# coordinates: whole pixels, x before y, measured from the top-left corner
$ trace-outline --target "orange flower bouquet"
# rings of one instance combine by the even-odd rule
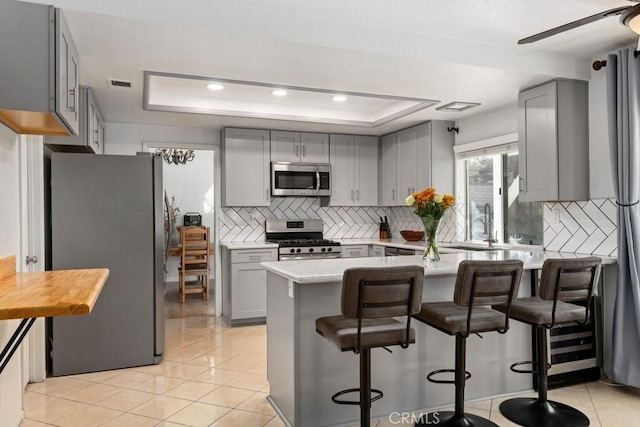
[[[451,195],[445,194],[438,194],[432,186],[420,192],[411,194],[405,200],[406,205],[415,207],[414,213],[420,217],[424,225],[425,231],[426,248],[423,257],[428,260],[439,260],[440,258],[437,243],[437,231],[441,220],[447,209],[453,206],[455,202],[455,198]]]

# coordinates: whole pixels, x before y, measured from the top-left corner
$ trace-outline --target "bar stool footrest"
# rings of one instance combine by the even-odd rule
[[[590,422],[588,417],[580,411],[563,403],[535,398],[514,398],[505,401],[500,404],[500,411],[504,417],[513,422],[526,427],[545,427],[566,426],[585,427],[589,426]]]
[[[332,395],[331,399],[334,403],[338,404],[349,405],[360,405],[360,400],[348,400],[338,399],[338,397],[346,394],[353,393],[357,393],[361,392],[359,388],[354,388],[350,389],[346,389],[338,392]],[[370,401],[373,402],[378,400],[382,398],[383,394],[381,390],[375,389],[371,389],[372,397]]]
[[[514,363],[510,366],[510,371],[517,373],[524,373],[528,374],[532,373],[536,374],[538,373],[538,369],[536,368],[537,362],[533,361],[522,361]],[[533,365],[532,369],[521,369],[517,368],[517,367],[522,365]],[[551,364],[547,362],[547,370],[551,368]]]
[[[454,373],[455,375],[455,369],[440,369],[442,370],[437,370],[430,372],[427,376],[427,380],[433,383],[446,384],[455,384],[455,380],[443,380],[433,379],[433,376],[443,373]],[[472,376],[470,372],[466,371],[465,372],[465,381],[469,379]]]

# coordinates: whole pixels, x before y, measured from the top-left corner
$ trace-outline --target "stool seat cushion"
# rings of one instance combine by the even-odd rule
[[[403,343],[406,339],[406,324],[393,318],[377,318],[372,319],[362,319],[360,348],[369,348],[399,345]],[[357,346],[358,319],[348,319],[343,316],[334,316],[324,317],[316,319],[316,331],[325,338],[335,344],[343,351],[353,351]],[[409,343],[415,343],[415,332],[413,328],[410,328],[409,339]]]
[[[479,306],[473,307],[470,325],[470,331],[466,331],[467,327],[468,307],[455,304],[454,302],[435,302],[431,303],[423,303],[420,313],[413,316],[418,320],[452,335],[462,333],[473,333],[491,331],[504,329],[505,325],[505,315],[486,306]]]
[[[509,313],[509,317],[516,320],[533,325],[551,325],[552,319],[553,300],[545,300],[537,297],[519,298],[513,302]],[[585,320],[585,307],[561,301],[557,301],[555,319],[555,324],[560,324]],[[494,309],[502,312],[506,311],[506,304],[493,306]]]

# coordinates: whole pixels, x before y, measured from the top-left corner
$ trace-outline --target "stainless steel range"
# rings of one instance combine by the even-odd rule
[[[266,240],[274,243],[278,243],[279,247],[279,260],[294,260],[315,259],[340,258],[341,254],[341,250],[340,243],[323,238],[323,222],[319,219],[283,220],[274,219],[265,221],[265,230]]]

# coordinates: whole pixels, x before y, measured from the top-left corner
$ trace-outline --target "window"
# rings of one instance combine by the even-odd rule
[[[519,189],[518,156],[516,143],[477,151],[458,154],[458,180],[459,184],[457,199],[465,205],[465,240],[482,241],[491,238],[500,243],[539,245],[543,245],[543,202],[522,202],[518,201]]]

